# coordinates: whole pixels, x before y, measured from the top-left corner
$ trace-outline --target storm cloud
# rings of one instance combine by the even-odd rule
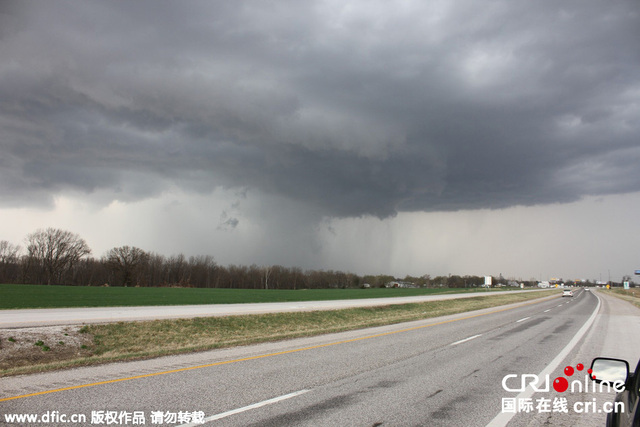
[[[404,211],[444,211],[525,206],[574,201],[589,196],[629,193],[640,190],[640,14],[637,2],[581,0],[563,2],[498,0],[485,2],[301,2],[297,1],[171,2],[7,2],[0,12],[0,202],[5,206],[50,205],[55,194],[109,192],[115,200],[134,201],[157,195],[172,186],[204,195],[218,188],[255,191],[295,201],[320,217],[391,216]],[[219,222],[234,229],[239,219],[226,214]]]

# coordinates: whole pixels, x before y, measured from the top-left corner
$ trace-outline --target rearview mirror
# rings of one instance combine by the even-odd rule
[[[627,361],[619,359],[603,358],[598,357],[592,360],[590,378],[598,383],[605,382],[612,384],[617,382],[623,384],[625,384],[627,380],[629,372],[629,366]]]

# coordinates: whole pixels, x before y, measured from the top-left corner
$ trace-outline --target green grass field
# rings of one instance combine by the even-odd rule
[[[5,285],[0,285],[0,309],[83,307],[147,306],[166,305],[222,304],[239,303],[280,302],[394,297],[469,292],[488,293],[487,289],[450,289],[446,288],[434,289],[386,289],[382,288],[362,289],[325,289],[303,290],[268,290],[177,288],[145,288],[99,287],[52,286],[40,285]]]

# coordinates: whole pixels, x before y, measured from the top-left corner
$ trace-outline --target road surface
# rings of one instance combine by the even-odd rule
[[[83,425],[133,425],[144,420],[146,425],[190,425],[193,416],[213,426],[467,426],[504,425],[603,425],[604,414],[580,414],[570,407],[567,414],[556,412],[505,413],[503,399],[516,399],[522,393],[504,390],[503,381],[506,375],[538,374],[549,370],[551,379],[562,376],[565,365],[589,364],[592,358],[600,355],[638,357],[640,349],[635,341],[640,334],[639,310],[626,302],[594,292],[579,291],[574,298],[554,298],[415,322],[330,335],[142,361],[76,369],[55,373],[3,378],[0,393],[0,424],[15,415],[40,417],[29,425],[74,425],[60,422],[38,423],[44,415],[48,421],[62,421],[61,417],[84,416]],[[552,389],[531,398],[565,398],[569,404],[592,396],[567,392],[561,394]],[[611,397],[595,394],[599,405]],[[518,381],[507,381],[510,389],[517,386]]]

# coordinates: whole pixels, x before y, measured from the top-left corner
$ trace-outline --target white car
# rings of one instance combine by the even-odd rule
[[[569,289],[565,289],[564,291],[563,289],[562,297],[573,297],[573,291]]]

